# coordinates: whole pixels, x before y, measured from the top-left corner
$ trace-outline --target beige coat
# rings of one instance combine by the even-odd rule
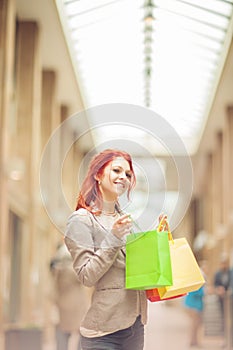
[[[64,331],[69,332],[79,331],[81,321],[85,314],[89,305],[90,294],[87,288],[86,288],[79,282],[72,266],[72,261],[69,252],[64,244],[58,251],[56,255],[53,260],[56,261],[52,269],[53,280],[54,290],[54,298],[58,309],[59,321],[59,328]]]
[[[92,299],[92,304],[81,324],[81,326],[87,329],[103,332],[114,332],[118,330],[126,328],[132,325],[139,314],[141,312],[142,322],[145,325],[147,317],[147,301],[145,291],[125,290],[125,252],[124,241],[117,238],[104,228],[91,213],[84,209],[79,209],[70,216],[67,227],[65,242],[72,256],[74,269],[80,282],[86,286],[95,287]]]

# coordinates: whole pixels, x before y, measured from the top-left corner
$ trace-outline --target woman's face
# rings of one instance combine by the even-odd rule
[[[117,200],[117,197],[123,194],[128,188],[131,182],[132,174],[129,163],[125,159],[121,157],[117,157],[105,167],[103,175],[99,180],[101,182],[99,186],[101,192],[104,200],[109,201],[113,201]]]

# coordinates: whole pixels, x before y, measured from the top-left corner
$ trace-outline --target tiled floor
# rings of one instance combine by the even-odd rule
[[[162,350],[160,349],[169,350],[179,350],[198,349],[200,348],[189,347],[189,318],[180,302],[176,301],[168,301],[170,302],[149,303],[149,320],[146,327],[145,350]],[[201,349],[216,350],[223,349],[222,344],[224,340],[219,337],[204,337],[201,331],[200,337]]]

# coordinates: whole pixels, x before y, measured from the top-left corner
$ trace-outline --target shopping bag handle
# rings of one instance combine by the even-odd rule
[[[169,230],[169,225],[167,221],[165,223],[165,219],[164,215],[162,219],[161,219],[157,228],[157,231],[161,232],[162,231],[166,231],[164,230],[165,224],[168,228],[168,230],[166,230],[171,235],[170,228]],[[132,217],[130,214],[130,218],[132,222],[139,230],[139,232],[141,232],[145,234],[147,233],[143,231],[138,224]],[[172,239],[172,236],[171,237]]]
[[[167,220],[167,216],[165,214],[161,219],[157,228],[157,229],[159,232],[164,231],[167,231],[168,233],[168,239],[173,242],[173,238],[170,228],[169,224]],[[166,230],[165,229],[166,226]]]
[[[167,220],[167,216],[165,214],[161,219],[158,225],[157,230],[158,232],[167,231],[168,233],[168,239],[174,243],[172,233],[171,233],[169,224]],[[130,219],[139,230],[139,232],[141,232],[144,236],[146,233],[147,232],[143,232],[137,222],[133,219],[131,215],[130,214]],[[141,237],[135,237],[135,240],[139,239]],[[130,233],[133,235],[135,235],[135,233],[133,232]],[[165,227],[167,228],[165,231]]]

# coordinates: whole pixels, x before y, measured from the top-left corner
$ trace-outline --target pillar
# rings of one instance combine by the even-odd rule
[[[1,270],[0,277],[0,332],[2,332],[4,319],[3,308],[5,304],[3,291],[4,292],[6,280],[6,274],[8,269],[7,262],[8,228],[9,205],[7,191],[7,175],[8,147],[8,124],[13,86],[12,87],[13,75],[14,48],[15,44],[15,0],[0,0],[0,81],[0,157],[0,272]]]
[[[41,67],[40,56],[39,29],[37,23],[32,21],[23,21],[18,23],[17,34],[17,58],[16,73],[17,113],[17,136],[14,151],[18,158],[23,160],[25,167],[25,172],[21,188],[21,196],[26,198],[25,203],[27,215],[24,219],[25,223],[22,247],[23,251],[22,256],[23,260],[22,283],[23,287],[21,305],[21,321],[26,322],[33,322],[33,313],[35,306],[35,297],[38,286],[38,268],[36,260],[39,253],[36,244],[39,194],[38,170],[40,155],[40,126],[41,88]]]

